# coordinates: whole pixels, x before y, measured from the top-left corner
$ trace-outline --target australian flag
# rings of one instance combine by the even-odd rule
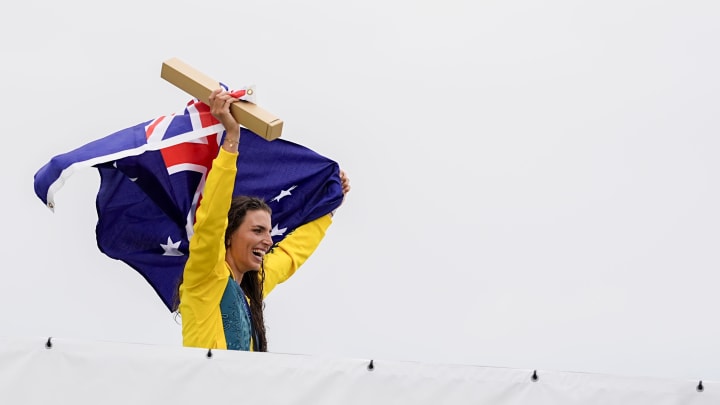
[[[186,261],[195,213],[208,173],[219,150],[224,128],[211,114],[207,105],[193,99],[182,113],[160,117],[122,130],[63,154],[54,157],[35,174],[34,185],[37,196],[51,209],[55,208],[54,195],[75,170],[92,166],[99,170],[101,181],[96,203],[98,217],[96,236],[99,249],[109,257],[123,261],[141,274],[152,286],[168,308],[172,309],[175,292]],[[272,208],[272,239],[276,244],[297,227],[329,213],[341,204],[343,196],[337,163],[300,145],[280,139],[270,142],[242,127],[234,195],[249,195],[263,198]]]

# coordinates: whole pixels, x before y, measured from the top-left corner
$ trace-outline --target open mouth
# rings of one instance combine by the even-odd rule
[[[252,249],[252,254],[256,257],[260,259],[261,259],[264,257],[265,253],[263,250],[259,249],[254,249],[253,251]]]

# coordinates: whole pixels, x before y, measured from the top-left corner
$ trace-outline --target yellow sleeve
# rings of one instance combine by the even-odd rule
[[[224,238],[227,225],[227,216],[231,202],[235,179],[237,154],[232,154],[221,148],[207,177],[202,199],[197,210],[193,236],[190,241],[190,253],[183,272],[183,282],[180,288],[180,312],[182,316],[183,345],[187,346],[225,349],[226,345],[219,304],[228,281],[229,271],[225,262],[225,249]]]
[[[301,226],[296,229],[275,246],[270,253],[266,255],[264,264],[265,274],[265,280],[262,293],[266,296],[274,289],[276,285],[282,283],[292,276],[295,272],[310,256],[315,250],[325,235],[327,229],[333,221],[329,214]]]
[[[217,268],[223,268],[215,265],[225,257],[225,247],[224,240],[228,220],[227,216],[231,203],[237,170],[236,166],[237,154],[230,153],[221,148],[214,161],[206,182],[196,215],[196,221],[193,228],[194,232],[190,241],[190,253],[185,266],[183,284],[193,286],[204,281]],[[228,274],[216,274],[224,278]]]

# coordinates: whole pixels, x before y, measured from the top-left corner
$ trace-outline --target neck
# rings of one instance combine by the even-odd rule
[[[231,274],[234,280],[239,284],[241,283],[243,276],[246,271],[239,270],[236,266],[233,265],[230,261],[226,260],[226,262],[229,268],[230,268]]]

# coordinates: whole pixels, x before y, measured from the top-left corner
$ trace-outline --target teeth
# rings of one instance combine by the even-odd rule
[[[255,249],[252,251],[254,255],[261,257],[262,257],[266,254],[265,253],[263,250],[259,249]]]

